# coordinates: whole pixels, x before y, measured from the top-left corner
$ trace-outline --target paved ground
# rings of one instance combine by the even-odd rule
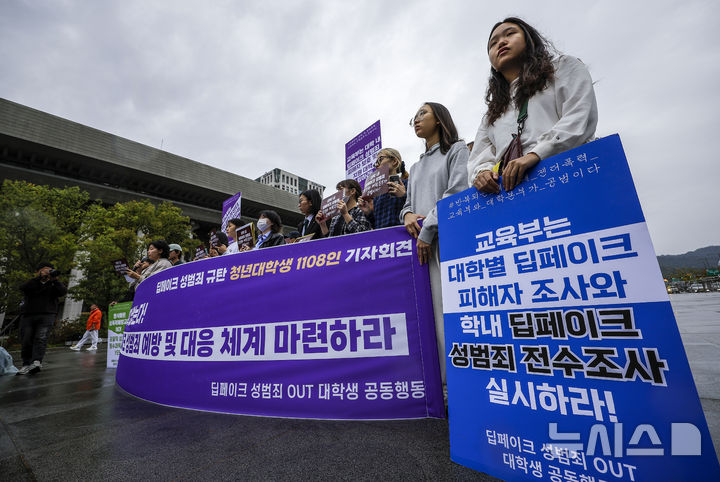
[[[442,420],[423,420],[388,422],[344,422],[293,420],[212,414],[164,407],[138,400],[114,387],[114,371],[105,369],[105,351],[76,353],[66,349],[53,349],[47,354],[44,372],[34,377],[0,377],[0,480],[177,480],[221,478],[235,480],[259,479],[286,480],[324,479],[349,480],[495,480],[449,461],[448,424]],[[720,447],[720,308],[720,293],[672,296],[672,301],[717,452]]]
[[[137,400],[114,386],[114,371],[105,369],[105,352],[74,352],[63,348],[51,350],[46,357],[45,369],[39,375],[28,377],[0,377],[0,480],[16,481],[27,480],[213,480],[495,480],[451,462],[449,456],[448,424],[443,420],[360,422],[313,421],[225,415],[175,409]]]

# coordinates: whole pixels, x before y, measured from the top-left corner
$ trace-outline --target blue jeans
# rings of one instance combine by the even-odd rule
[[[47,341],[50,331],[56,319],[56,314],[50,313],[51,314],[31,314],[22,316],[20,324],[20,335],[22,346],[21,354],[23,366],[29,365],[36,360],[42,362],[46,349]]]

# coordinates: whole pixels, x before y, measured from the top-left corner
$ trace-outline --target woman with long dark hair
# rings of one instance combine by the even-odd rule
[[[416,239],[418,257],[421,264],[428,262],[434,310],[436,332],[442,379],[445,383],[445,353],[441,279],[437,231],[438,225],[436,203],[443,198],[459,192],[467,188],[467,173],[466,168],[469,152],[465,142],[458,137],[458,133],[448,109],[439,103],[428,102],[422,105],[411,121],[416,136],[424,140],[425,151],[411,168],[407,188],[407,200],[400,214],[408,233]],[[423,219],[423,227],[419,227],[419,219]]]
[[[498,23],[491,29],[487,47],[491,68],[491,73],[485,99],[488,109],[479,128],[468,164],[469,184],[484,192],[500,193],[499,176],[502,175],[503,188],[509,192],[522,181],[526,173],[541,160],[578,146],[593,139],[597,122],[597,107],[591,78],[586,66],[578,59],[567,55],[551,56],[552,46],[537,30],[518,17],[509,17]],[[510,144],[519,135],[519,143]]]

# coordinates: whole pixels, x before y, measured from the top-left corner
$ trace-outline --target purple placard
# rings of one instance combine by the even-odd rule
[[[207,257],[207,253],[205,248],[202,244],[196,248],[195,256],[194,260],[202,259],[203,258]]]
[[[221,227],[223,232],[226,232],[227,224],[228,220],[241,217],[241,205],[242,193],[238,191],[238,193],[227,199],[223,203],[223,211]]]
[[[246,245],[251,248],[254,246],[255,242],[253,231],[253,223],[249,223],[236,229],[236,242],[241,246]]]
[[[320,210],[323,214],[329,223],[332,218],[340,213],[338,205],[343,198],[343,190],[339,190],[334,194],[324,199],[321,204]]]
[[[375,157],[376,153],[381,149],[381,133],[380,120],[378,120],[355,137],[346,143],[345,147],[346,163],[346,178],[356,180],[363,188],[366,179],[372,171],[374,167]]]
[[[367,177],[363,195],[364,198],[372,198],[388,193],[389,169],[387,166],[381,166],[376,169]]]
[[[347,236],[257,250],[176,266],[152,276],[139,286],[125,332],[117,374],[117,383],[132,395],[161,404],[210,411],[272,416],[331,419],[377,419],[445,417],[439,373],[427,266],[419,266],[414,243],[402,226]],[[229,300],[245,300],[239,306]]]

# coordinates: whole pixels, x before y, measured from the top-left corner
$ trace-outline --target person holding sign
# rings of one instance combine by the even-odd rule
[[[230,243],[227,234],[217,231],[211,236],[209,252],[210,257],[215,257],[224,255],[226,252]]]
[[[321,229],[315,218],[320,209],[322,199],[318,191],[314,189],[310,189],[302,192],[299,196],[298,205],[299,210],[305,217],[302,223],[298,225],[298,231],[301,237],[313,234],[313,239],[318,239],[324,237]]]
[[[407,178],[409,177],[407,173],[399,151],[391,148],[385,148],[378,152],[375,164],[376,170],[387,165],[389,172],[388,192],[366,200],[361,197],[358,202],[360,208],[375,229],[401,225],[400,213],[404,206],[406,201]]]
[[[343,190],[343,198],[338,204],[338,208],[340,213],[332,218],[329,229],[327,225],[327,219],[321,210],[317,213],[316,220],[320,226],[323,236],[337,236],[372,230],[372,226],[358,206],[357,201],[363,191],[358,182],[352,179],[346,179],[337,184],[336,189]]]
[[[478,130],[468,165],[469,184],[486,193],[500,193],[499,179],[501,175],[504,190],[510,191],[524,179],[526,173],[541,160],[576,147],[593,139],[598,119],[597,106],[591,78],[587,68],[579,59],[565,55],[551,56],[551,45],[538,31],[519,18],[511,17],[498,23],[492,28],[487,47],[491,68],[491,74],[486,94],[488,109]]]
[[[418,259],[422,265],[428,262],[434,311],[435,325],[442,382],[446,381],[442,289],[438,242],[438,221],[436,209],[436,203],[441,199],[466,189],[466,166],[469,154],[466,143],[458,137],[458,133],[448,109],[441,104],[428,102],[422,105],[410,122],[417,136],[425,141],[426,151],[411,168],[407,189],[407,200],[400,214],[408,233],[416,239]],[[424,220],[422,228],[417,224],[420,219]]]
[[[233,218],[227,221],[226,233],[228,237],[228,243],[230,239],[231,239],[236,241],[236,230],[242,226],[243,224],[242,220],[238,218]],[[229,244],[224,254],[224,255],[231,254],[240,253],[240,248],[237,242]]]

